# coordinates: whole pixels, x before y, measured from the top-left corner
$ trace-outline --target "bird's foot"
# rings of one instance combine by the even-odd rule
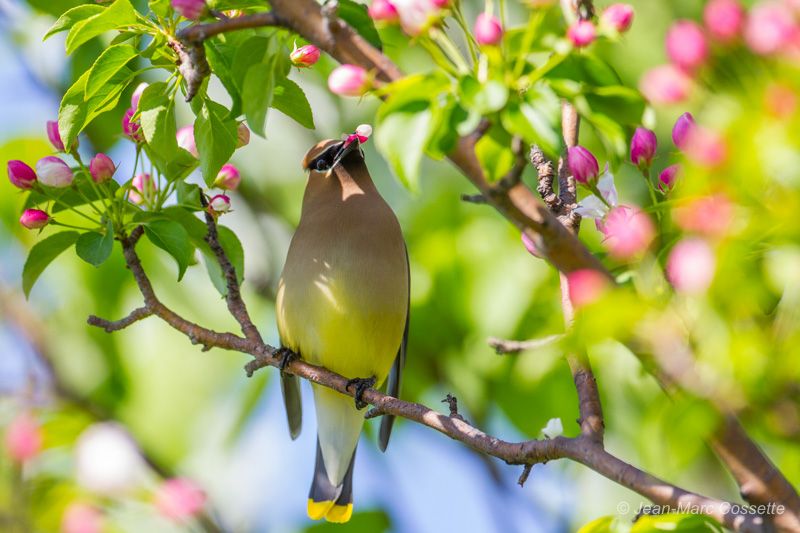
[[[348,380],[345,389],[349,390],[351,386],[355,387],[355,405],[358,410],[365,408],[368,404],[363,401],[363,395],[366,390],[371,388],[376,384],[376,379],[374,376],[369,378],[355,378]]]
[[[299,356],[295,352],[288,348],[284,347],[280,347],[275,353],[273,357],[280,358],[280,362],[279,367],[280,371],[284,371],[287,366],[293,359],[297,359]]]

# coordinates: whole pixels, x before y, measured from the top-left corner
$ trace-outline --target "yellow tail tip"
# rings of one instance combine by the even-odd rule
[[[339,523],[344,523],[349,521],[352,515],[353,509],[352,503],[345,505],[334,505],[328,512],[325,517],[328,522]]]
[[[309,497],[307,504],[307,515],[313,520],[318,520],[326,516],[331,509],[335,505],[335,501],[323,501],[317,502],[310,498]]]

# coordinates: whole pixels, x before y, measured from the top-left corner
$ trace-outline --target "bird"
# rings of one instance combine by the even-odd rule
[[[401,375],[405,362],[408,331],[410,280],[408,254],[401,227],[394,213],[375,186],[366,165],[361,145],[367,141],[372,128],[363,124],[343,140],[328,139],[315,144],[305,155],[301,164],[308,174],[299,223],[292,239],[278,286],[276,301],[276,317],[283,356],[296,356],[349,378],[348,387],[355,387],[355,399],[323,386],[312,383],[316,416],[318,424],[315,469],[307,503],[308,517],[340,523],[349,521],[353,508],[353,468],[356,448],[364,423],[362,393],[369,387],[379,387],[386,381],[386,394],[399,397]],[[282,371],[281,383],[290,434],[293,440],[300,434],[302,415],[299,379]],[[383,415],[377,443],[381,450],[387,449],[394,416]]]

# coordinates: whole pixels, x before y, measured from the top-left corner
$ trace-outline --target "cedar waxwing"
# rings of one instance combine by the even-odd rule
[[[401,229],[394,213],[378,192],[368,172],[360,146],[369,134],[367,125],[345,140],[323,140],[308,151],[301,164],[309,174],[302,205],[301,220],[291,242],[276,298],[277,320],[282,345],[310,363],[322,366],[349,378],[357,390],[356,399],[312,383],[318,426],[315,470],[307,504],[308,516],[313,519],[325,518],[331,522],[347,522],[352,515],[352,481],[355,450],[364,422],[360,393],[369,386],[380,386],[389,375],[387,393],[398,397],[408,329],[409,287],[408,257]],[[302,413],[298,378],[282,373],[282,386],[291,437],[296,438],[300,431]],[[379,436],[380,449],[386,450],[394,417],[386,415],[382,418]]]

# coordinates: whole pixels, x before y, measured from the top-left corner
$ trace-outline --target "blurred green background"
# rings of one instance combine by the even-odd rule
[[[74,441],[91,422],[108,418],[121,422],[162,475],[193,478],[208,493],[208,515],[231,531],[328,531],[332,526],[312,523],[305,517],[305,496],[312,471],[315,425],[311,414],[298,441],[288,439],[274,371],[264,369],[248,380],[242,369],[247,357],[215,350],[205,353],[156,319],[148,319],[112,336],[85,324],[88,314],[117,319],[142,303],[117,247],[111,260],[96,269],[67,252],[44,275],[25,302],[20,281],[25,254],[38,237],[17,224],[23,197],[3,178],[0,193],[0,425],[31,408],[45,428],[45,450],[24,474],[32,481],[21,496],[14,466],[1,457],[0,513],[7,521],[20,511],[20,496],[38,531],[57,531],[62,512],[71,501],[93,502],[106,510],[110,531],[194,531],[204,527],[202,520],[176,523],[161,518],[151,506],[157,476],[150,471],[139,489],[122,497],[100,497],[75,484]],[[489,207],[462,203],[459,194],[475,192],[447,162],[424,160],[420,193],[406,192],[368,142],[366,159],[378,187],[397,213],[408,241],[412,280],[409,355],[402,397],[445,410],[439,403],[447,392],[457,396],[465,418],[506,440],[537,437],[549,418],[561,417],[567,435],[576,435],[577,397],[558,345],[500,357],[486,344],[489,336],[527,340],[563,332],[557,272],[527,253],[516,230]],[[357,454],[354,519],[339,531],[570,531],[598,516],[616,513],[621,501],[636,509],[643,499],[581,466],[563,461],[535,467],[524,489],[515,484],[520,469],[480,456],[430,430],[400,421],[386,456],[374,446],[372,421]],[[374,119],[376,99],[340,99],[329,93],[324,82],[335,62],[325,57],[315,68],[291,74],[311,100],[317,131],[306,130],[274,110],[269,115],[266,140],[256,137],[233,157],[244,179],[223,222],[237,232],[245,248],[244,297],[267,342],[278,344],[272,298],[293,227],[297,224],[305,179],[299,160],[318,139],[334,138]],[[755,200],[742,177],[733,193],[749,199],[748,210],[780,196],[763,219],[752,209],[740,239],[723,248],[716,307],[699,305],[694,316],[717,329],[707,353],[738,346],[741,359],[726,363],[728,376],[740,380],[746,420],[761,444],[795,484],[800,480],[800,421],[797,417],[796,353],[785,352],[775,360],[759,333],[731,340],[731,310],[738,307],[744,324],[753,308],[768,309],[776,299],[763,281],[764,264],[751,246],[788,217],[796,218],[796,180]],[[737,499],[737,490],[703,442],[716,420],[702,399],[667,399],[636,357],[622,345],[597,334],[589,344],[606,412],[607,448],[629,462],[677,484],[716,497]],[[43,125],[56,117],[60,96],[108,42],[98,38],[67,62],[63,53],[63,35],[40,42],[53,18],[78,1],[0,1],[0,158],[32,162],[51,153]],[[619,43],[599,43],[594,50],[613,64],[626,84],[635,88],[643,71],[665,61],[663,42],[668,26],[677,18],[699,19],[703,2],[638,0],[633,28]],[[688,110],[714,124],[747,126],[738,138],[741,175],[759,158],[744,148],[767,129],[754,127],[765,112],[744,95],[701,93],[687,105],[660,109],[650,118],[661,141],[657,170],[677,160],[667,139],[676,116]],[[158,294],[179,313],[215,329],[237,329],[200,263],[177,285],[173,260],[145,244],[139,249]],[[106,151],[128,175],[132,164],[132,145],[121,140],[119,121],[126,102],[97,120],[81,139],[82,151]],[[431,68],[421,50],[391,29],[386,34],[386,51],[407,73]],[[625,203],[647,204],[647,189],[632,165],[614,172]],[[797,222],[775,229],[787,249],[785,273],[797,267]],[[586,221],[583,239],[599,250],[599,233]],[[510,20],[522,22],[525,8],[513,2],[508,5]],[[463,2],[470,21],[482,8],[483,2]],[[779,131],[790,150],[797,147],[797,132]],[[601,153],[598,141],[585,129],[581,142]],[[689,170],[707,183],[721,183],[732,176],[708,176]],[[210,94],[224,103],[226,95],[218,83],[211,83]],[[189,109],[180,109],[178,125],[191,123]],[[604,320],[616,321],[613,305]]]

